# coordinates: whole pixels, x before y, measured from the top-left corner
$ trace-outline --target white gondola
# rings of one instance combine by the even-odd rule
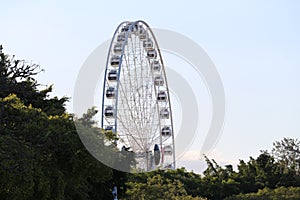
[[[115,87],[109,87],[106,91],[106,97],[110,99],[115,98],[116,94],[116,92]]]
[[[155,49],[151,48],[149,49],[147,49],[147,57],[152,59],[156,59],[157,55],[157,53]]]
[[[132,26],[133,22],[128,22],[126,26],[128,26],[128,29],[131,29],[132,32],[136,32],[138,30],[139,27],[138,24],[136,24]],[[131,27],[132,26],[132,27]]]
[[[159,72],[161,70],[161,66],[159,61],[157,60],[153,60],[152,64],[151,62],[151,67],[153,71],[155,71]]]
[[[118,55],[122,53],[122,49],[123,43],[119,42],[115,44],[113,49],[115,54],[119,54]]]
[[[153,48],[153,44],[152,40],[148,39],[147,41],[143,41],[143,47],[147,49],[149,49]]]
[[[127,32],[129,29],[131,24],[128,24],[126,25],[121,28],[121,32]]]
[[[164,126],[161,131],[161,133],[163,137],[167,137],[171,136],[172,132],[170,126]]]
[[[111,106],[107,106],[105,109],[105,116],[109,118],[110,118],[114,117],[114,108]]]
[[[147,33],[141,33],[143,34],[139,34],[140,41],[141,39],[142,41],[147,39]]]
[[[117,42],[124,42],[125,40],[125,35],[126,37],[125,32],[122,32],[118,34],[117,38]]]
[[[133,25],[131,30],[134,34],[135,33],[139,30],[139,26],[140,25],[137,24]],[[132,24],[133,23],[129,23],[130,27]]]
[[[160,156],[161,158],[160,153],[159,145],[157,144],[155,144],[154,149],[154,155],[155,165],[158,165],[160,162]]]
[[[137,32],[138,32],[139,39],[143,41],[147,40],[147,35],[148,37],[146,30],[141,26],[140,26]]]
[[[169,164],[165,166],[164,169],[175,169],[173,165],[171,164]]]
[[[165,91],[159,91],[157,96],[157,100],[160,101],[166,101],[167,97],[167,95]]]
[[[112,56],[110,61],[111,65],[111,66],[116,67],[118,67],[120,62],[120,56]]]
[[[164,150],[164,155],[172,155],[173,153],[172,146],[170,145],[166,145],[168,146],[165,146],[163,150]]]
[[[114,131],[114,130],[113,126],[106,126],[105,129],[105,131]]]
[[[163,119],[168,119],[169,117],[169,112],[167,108],[163,109],[160,111],[160,117]]]
[[[111,81],[116,81],[117,79],[117,70],[110,70],[108,73],[108,80]]]
[[[160,75],[159,75],[155,77],[154,80],[154,85],[157,86],[162,86],[164,83],[163,77]]]

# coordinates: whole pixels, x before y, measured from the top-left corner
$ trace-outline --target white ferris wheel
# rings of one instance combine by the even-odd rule
[[[148,171],[158,169],[175,168],[175,157],[174,132],[169,90],[167,82],[166,72],[160,50],[156,39],[150,27],[145,22],[141,21],[130,22],[126,21],[121,23],[117,28],[113,36],[107,58],[103,89],[101,126],[106,131],[111,131],[117,134],[118,139],[115,144],[123,150],[133,152],[136,162],[135,170]]]

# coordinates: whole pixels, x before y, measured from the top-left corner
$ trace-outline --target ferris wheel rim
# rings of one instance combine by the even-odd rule
[[[120,61],[118,65],[117,81],[116,86],[116,97],[114,111],[115,112],[114,121],[115,132],[117,132],[118,128],[118,119],[117,114],[118,110],[119,92],[121,71],[124,53],[127,42],[129,37],[132,33],[133,28],[137,25],[141,23],[143,25],[147,28],[146,30],[151,36],[154,40],[154,41],[158,56],[162,66],[162,74],[164,77],[164,82],[168,98],[169,111],[170,115],[170,123],[171,129],[174,133],[172,112],[172,108],[170,98],[170,93],[167,80],[165,68],[163,60],[157,40],[152,30],[149,25],[145,22],[141,20],[139,20],[134,22],[126,21],[125,21],[119,24],[119,25],[115,31],[110,44],[109,48],[109,52],[107,56],[107,57],[104,80],[103,86],[102,107],[102,113],[101,126],[103,129],[104,125],[104,111],[105,106],[104,102],[105,98],[105,92],[108,71],[110,64],[109,64],[111,56],[113,56],[112,49],[116,37],[120,31],[121,28],[129,23],[131,23],[128,30],[125,34],[125,40],[123,41],[121,54],[120,55]],[[174,134],[172,134],[172,146],[174,150],[173,155],[173,164],[175,169],[175,147]],[[162,119],[160,115],[158,115],[159,119],[160,123]],[[157,108],[159,109],[158,105]],[[158,126],[161,127],[161,125]],[[156,102],[157,104],[157,99]]]

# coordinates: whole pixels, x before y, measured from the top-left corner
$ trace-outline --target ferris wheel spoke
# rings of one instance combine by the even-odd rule
[[[138,110],[136,106],[133,104],[136,104],[136,99],[134,95],[135,93],[135,88],[138,86],[135,86],[132,82],[131,78],[129,78],[129,83],[130,87],[129,87],[132,91],[133,89],[133,96],[128,98],[126,94],[125,97],[126,95],[126,100],[129,105],[130,105],[129,107],[134,109],[131,109],[132,112],[131,113],[133,119],[137,126],[138,126],[138,124],[137,120],[138,120],[137,116],[139,116]],[[125,53],[124,55],[124,58],[126,63],[128,64],[126,66],[128,71],[129,73],[130,71],[128,68],[129,65],[128,56],[127,57]],[[124,88],[123,90],[124,94],[125,94]],[[130,99],[133,98],[133,100]],[[133,113],[134,112],[136,113]]]
[[[131,120],[133,120],[135,123],[134,122],[135,128],[134,130],[136,131],[134,131],[131,129],[130,133],[136,135],[142,131],[139,130],[141,130],[139,126],[138,127],[138,123],[136,119],[131,112],[131,117],[132,115]],[[127,117],[122,116],[124,117],[122,118],[126,118],[125,119],[128,123],[129,118]],[[140,135],[139,137],[141,137]]]
[[[130,142],[132,138],[132,140],[136,142],[134,143],[141,148],[139,149],[143,149],[143,148],[138,142],[135,137],[131,134],[126,134],[126,137],[129,145],[133,145],[128,147],[135,148],[135,144],[134,146],[132,142]],[[122,120],[121,122],[122,124],[125,129],[129,132],[130,130],[126,128],[126,125],[122,123],[124,122]]]
[[[119,83],[121,87],[121,90],[124,95],[125,101],[126,99],[126,104],[129,109],[128,109],[130,113],[130,116],[132,120],[134,123],[135,127],[138,131],[138,128],[139,130],[138,125],[136,121],[133,112],[132,114],[132,109],[130,109],[129,100],[128,102],[127,96],[124,90],[123,85],[122,83]],[[123,98],[122,101],[122,102],[124,106]],[[122,107],[125,108],[125,106]],[[127,119],[126,116],[125,119]]]
[[[136,112],[136,116],[140,116],[140,113],[138,109],[139,108],[141,107],[141,104],[140,99],[142,98],[135,98],[134,94],[135,94],[136,91],[138,93],[138,97],[141,97],[141,95],[138,88],[139,88],[138,82],[136,80],[135,84],[136,83],[135,85],[134,82],[130,79],[129,78],[129,82],[131,90],[133,90],[133,101],[134,102],[130,101],[132,105],[132,107],[136,110],[133,112]],[[129,64],[128,57],[125,53],[124,55],[125,61],[127,64],[126,66],[128,71],[131,71],[128,68]],[[133,105],[137,103],[137,100],[139,105],[137,106]],[[138,118],[135,118],[135,122],[137,122]],[[138,78],[134,79],[137,80],[137,79]],[[143,124],[140,125],[143,126]],[[142,131],[141,134],[143,134]]]

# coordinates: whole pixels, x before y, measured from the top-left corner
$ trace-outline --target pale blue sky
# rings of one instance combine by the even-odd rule
[[[273,141],[286,137],[300,138],[300,13],[300,2],[295,0],[279,1],[274,0],[264,1],[255,0],[241,1],[236,0],[222,1],[155,1],[52,1],[13,1],[1,2],[0,23],[0,41],[4,46],[6,53],[14,54],[21,58],[39,63],[47,71],[37,77],[41,83],[54,84],[56,96],[72,96],[76,77],[82,64],[89,54],[100,44],[111,37],[118,24],[125,20],[134,20],[141,19],[145,21],[152,27],[174,30],[187,36],[199,44],[208,54],[214,62],[222,78],[225,90],[227,106],[226,120],[223,133],[212,156],[221,163],[229,161],[236,162],[240,159],[247,159],[250,155],[254,156],[258,155],[260,149],[270,149]],[[197,169],[196,162],[187,167]]]

